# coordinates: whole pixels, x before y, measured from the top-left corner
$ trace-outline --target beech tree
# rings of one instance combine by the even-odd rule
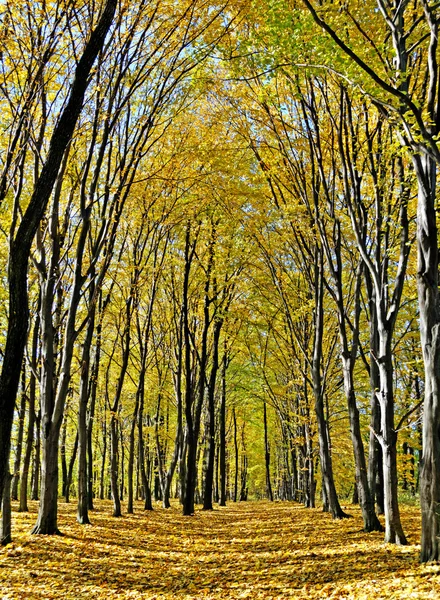
[[[437,54],[439,21],[437,4],[423,0],[417,5],[416,14],[408,3],[395,3],[378,0],[371,11],[373,34],[369,35],[357,16],[349,15],[350,25],[354,24],[365,47],[373,50],[377,63],[373,64],[365,55],[357,37],[356,43],[345,43],[332,24],[331,15],[325,17],[309,0],[302,1],[318,25],[326,32],[337,47],[345,54],[368,81],[368,93],[372,96],[388,119],[398,119],[400,144],[410,152],[418,184],[417,232],[419,305],[421,328],[421,339],[425,369],[425,389],[423,419],[423,460],[421,478],[422,536],[420,557],[422,562],[437,560],[440,555],[439,535],[440,521],[436,507],[440,499],[440,480],[436,466],[440,456],[440,425],[439,368],[440,347],[438,340],[440,317],[439,309],[437,221],[435,207],[437,166],[440,162],[440,153],[435,139],[440,128],[438,61]],[[342,71],[342,75],[352,81],[359,81],[356,74]],[[419,79],[426,80],[427,86],[416,86]]]
[[[0,497],[2,497],[7,467],[9,461],[10,439],[15,399],[18,387],[20,371],[27,334],[28,314],[27,283],[27,273],[31,246],[56,181],[65,151],[71,139],[83,105],[85,93],[90,81],[89,76],[98,54],[102,48],[114,17],[117,4],[116,0],[106,0],[98,21],[83,49],[75,69],[67,100],[53,131],[47,156],[37,180],[28,205],[16,230],[10,250],[8,274],[9,288],[9,308],[8,331],[3,356],[2,371],[0,377]],[[61,13],[56,12],[55,24],[61,20]],[[47,50],[49,55],[52,50],[52,41]],[[58,33],[55,29],[54,36]]]

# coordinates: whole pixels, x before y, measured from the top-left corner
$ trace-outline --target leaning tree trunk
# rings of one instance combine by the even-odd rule
[[[350,424],[350,430],[355,460],[356,474],[356,486],[358,494],[358,499],[362,513],[364,525],[364,531],[368,532],[377,531],[384,531],[375,511],[375,503],[369,487],[367,467],[364,450],[360,426],[359,413],[356,402],[354,388],[353,372],[352,367],[351,360],[343,357],[344,386],[347,400]]]

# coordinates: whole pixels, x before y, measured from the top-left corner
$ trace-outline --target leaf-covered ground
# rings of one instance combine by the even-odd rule
[[[110,517],[110,502],[100,502],[92,514],[93,526],[81,526],[75,522],[75,505],[60,504],[60,526],[63,537],[30,536],[29,531],[35,519],[37,507],[34,502],[31,514],[14,513],[14,544],[0,550],[0,596],[3,600],[60,598],[64,600],[118,598],[227,600],[244,598],[347,599],[440,599],[440,564],[418,565],[419,510],[403,506],[403,521],[411,546],[399,547],[384,544],[382,534],[363,534],[359,510],[355,507],[346,507],[354,518],[336,522],[318,509],[312,510],[290,503],[248,502],[217,509],[212,512],[197,511],[194,517],[182,517],[177,505],[167,511],[161,508],[146,514],[138,504],[136,514],[117,519]]]

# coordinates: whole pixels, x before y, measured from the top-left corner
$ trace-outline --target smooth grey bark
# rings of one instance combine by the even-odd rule
[[[369,486],[373,501],[376,501],[378,514],[384,514],[383,496],[382,451],[375,433],[380,431],[380,408],[377,397],[377,391],[380,386],[379,372],[377,362],[373,357],[378,356],[378,338],[375,294],[369,271],[364,270],[369,310],[369,338],[370,352],[369,371],[370,387],[371,391],[370,398],[370,429],[369,444],[368,467],[368,478]]]
[[[425,391],[423,411],[423,433],[420,484],[420,496],[422,515],[421,553],[420,558],[422,562],[434,561],[440,559],[440,474],[439,470],[440,456],[440,306],[438,270],[438,231],[436,223],[436,180],[437,166],[431,158],[414,155],[413,160],[418,183],[417,238],[418,262],[417,278],[420,314],[420,329],[425,371]]]

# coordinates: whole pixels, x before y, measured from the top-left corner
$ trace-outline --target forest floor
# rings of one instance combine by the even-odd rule
[[[111,504],[97,501],[97,509],[90,514],[93,526],[81,526],[75,522],[75,502],[68,505],[60,502],[59,523],[63,536],[30,536],[29,532],[36,518],[37,504],[31,503],[31,513],[13,513],[14,544],[0,550],[0,600],[60,598],[64,600],[91,599],[176,599],[225,600],[246,598],[253,599],[389,599],[440,599],[440,562],[421,567],[418,562],[420,525],[420,513],[417,507],[402,506],[402,519],[410,545],[399,547],[383,543],[383,533],[363,533],[359,509],[353,505],[345,508],[354,518],[336,522],[318,509],[307,509],[292,503],[251,502],[234,504],[209,512],[197,511],[193,517],[183,517],[177,504],[167,511],[159,507],[145,514],[140,503],[136,505],[135,514],[116,519],[111,517]]]

